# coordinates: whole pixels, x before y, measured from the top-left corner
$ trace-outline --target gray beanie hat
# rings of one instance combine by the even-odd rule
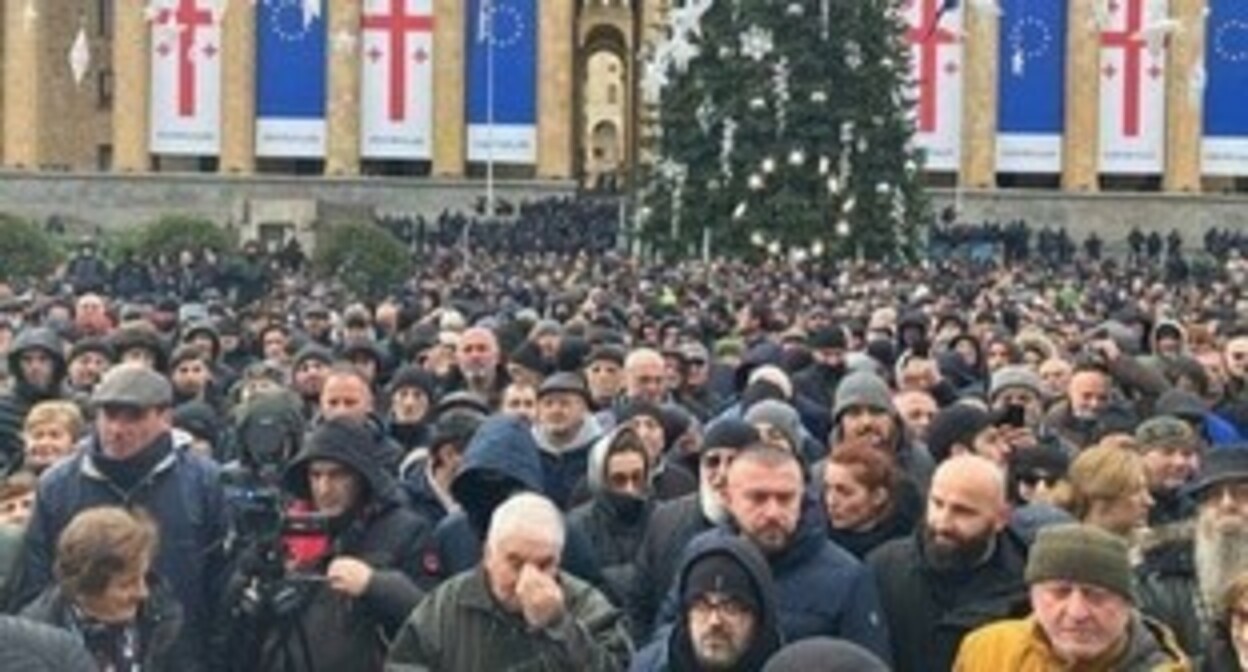
[[[889,389],[884,380],[872,373],[859,371],[850,374],[843,379],[837,387],[833,412],[834,422],[839,421],[841,415],[852,406],[864,406],[894,415],[896,414]]]
[[[1043,397],[1043,383],[1039,375],[1026,366],[1018,365],[1012,365],[1003,367],[995,372],[991,378],[989,397],[990,402],[996,398],[1001,392],[1011,388],[1021,388],[1029,390],[1038,397]]]
[[[768,399],[752,405],[746,413],[744,419],[751,424],[764,423],[771,425],[784,434],[794,451],[800,451],[802,438],[800,418],[796,410],[788,404],[777,400]]]
[[[1028,585],[1055,580],[1070,581],[1102,588],[1113,592],[1133,603],[1132,576],[1128,547],[1125,540],[1095,526],[1079,523],[1051,525],[1040,530],[1030,552],[1024,577]]]

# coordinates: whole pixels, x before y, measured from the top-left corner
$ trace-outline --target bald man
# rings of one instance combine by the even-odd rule
[[[626,398],[630,401],[642,401],[657,405],[667,402],[668,392],[666,378],[666,365],[661,353],[647,348],[633,350],[627,357],[624,366]]]
[[[468,391],[476,394],[489,401],[492,408],[497,409],[501,401],[502,393],[509,381],[501,365],[500,347],[496,336],[493,331],[478,326],[465,330],[460,336],[455,355],[455,370],[453,374],[450,389],[454,391]]]
[[[1010,512],[1007,502],[1005,476],[1000,467],[986,458],[968,454],[949,458],[935,471],[928,497],[924,522],[912,537],[887,543],[868,556],[868,564],[874,569],[882,604],[892,638],[896,672],[950,669],[963,636],[983,624],[1015,615],[1027,607],[1028,592],[1022,578],[1026,559],[1026,543],[1008,524]]]

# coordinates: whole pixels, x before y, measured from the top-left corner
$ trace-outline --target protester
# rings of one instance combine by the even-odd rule
[[[1144,617],[1134,606],[1127,543],[1119,537],[1094,526],[1073,523],[1042,530],[1028,559],[1026,573],[1033,615],[1024,619],[1007,620],[987,625],[969,634],[962,644],[952,669],[958,672],[1013,670],[1100,669],[1174,671],[1192,670],[1190,661],[1166,627]]]
[[[1026,597],[1022,577],[1028,547],[1008,525],[1009,511],[1005,495],[1005,476],[998,465],[981,456],[963,455],[944,461],[934,475],[923,522],[912,537],[895,540],[876,549],[867,560],[874,571],[891,638],[897,672],[950,668],[962,637],[980,625],[1017,614]]]
[[[1195,531],[1183,529],[1168,538],[1163,537],[1145,553],[1143,562],[1137,571],[1140,609],[1172,628],[1184,650],[1194,653],[1205,650],[1213,635],[1213,617],[1227,588],[1239,576],[1248,570],[1248,446],[1241,445],[1233,449],[1211,453],[1202,466],[1199,475],[1188,490],[1196,506]]]
[[[14,380],[11,391],[0,396],[0,473],[8,473],[20,466],[22,451],[21,431],[28,412],[39,402],[65,398],[62,387],[67,371],[62,342],[59,336],[50,329],[34,328],[20,332],[13,342],[7,354],[8,369]]]
[[[82,451],[54,466],[41,478],[16,581],[10,588],[10,606],[23,606],[54,582],[55,543],[77,513],[91,507],[109,504],[143,508],[154,520],[161,535],[152,569],[157,576],[170,585],[184,612],[185,621],[171,655],[182,669],[194,670],[209,665],[226,564],[224,543],[226,527],[224,494],[216,464],[175,447],[171,430],[172,386],[164,377],[142,364],[121,364],[107,372],[91,398],[96,413],[95,428]]]
[[[890,457],[861,442],[847,442],[836,447],[823,467],[823,501],[827,514],[830,539],[861,560],[877,547],[893,539],[906,536],[912,532],[921,512],[922,500],[916,489],[904,482]]]
[[[1150,510],[1148,524],[1153,527],[1180,522],[1191,517],[1191,502],[1185,489],[1198,472],[1201,458],[1201,446],[1194,430],[1180,419],[1170,416],[1157,416],[1141,424],[1136,430],[1135,437],[1142,455],[1153,505]]]
[[[620,614],[600,592],[559,568],[564,540],[564,519],[553,503],[537,494],[527,493],[514,495],[500,505],[491,518],[480,565],[448,580],[422,601],[408,619],[393,644],[386,665],[387,672],[427,669],[466,670],[502,669],[519,666],[533,669],[602,671],[626,669],[632,648]]]
[[[1133,451],[1107,445],[1098,445],[1083,452],[1071,463],[1062,491],[1054,495],[1055,501],[1081,521],[1101,528],[1125,538],[1131,538],[1147,526],[1149,512],[1153,504],[1143,458]]]
[[[140,669],[158,671],[183,669],[184,661],[176,658],[172,647],[183,625],[182,607],[159,579],[149,574],[157,543],[157,531],[154,523],[146,514],[131,512],[119,507],[106,506],[86,510],[76,515],[59,537],[54,570],[58,581],[21,612],[22,617],[61,628],[73,634],[88,651],[101,670]]]
[[[763,668],[763,672],[889,672],[889,667],[877,656],[857,645],[847,641],[830,638],[816,637],[788,644],[774,655]]]
[[[776,588],[765,560],[757,548],[745,540],[733,537],[699,538],[686,551],[687,558],[677,578],[676,589],[679,600],[679,614],[674,625],[649,646],[638,653],[631,667],[632,672],[747,670],[758,670],[780,647],[783,640],[777,621]]]
[[[1197,668],[1201,672],[1242,672],[1248,668],[1248,639],[1245,635],[1248,631],[1248,573],[1241,573],[1229,586],[1220,604],[1217,614],[1215,631],[1207,649],[1199,652],[1195,652],[1195,657],[1201,662]]]
[[[26,416],[23,429],[24,456],[22,462],[22,468],[38,475],[58,461],[72,454],[85,429],[81,411],[75,403],[63,401],[45,401],[35,405]]]

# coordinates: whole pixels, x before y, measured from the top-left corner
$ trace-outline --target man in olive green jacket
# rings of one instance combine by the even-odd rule
[[[610,671],[626,669],[633,650],[620,613],[592,586],[558,570],[564,535],[563,516],[550,501],[536,494],[526,493],[514,496],[494,511],[480,566],[452,578],[426,597],[406,622],[390,650],[386,672],[486,670],[531,671]]]

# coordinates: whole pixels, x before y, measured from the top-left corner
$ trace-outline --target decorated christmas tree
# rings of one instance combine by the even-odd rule
[[[920,182],[921,154],[912,145],[913,123],[902,0],[685,0],[670,11],[666,37],[653,46],[642,75],[642,97],[658,109],[659,130],[652,146],[654,160],[646,169],[638,218],[642,234],[660,249],[683,253],[709,240],[717,251],[739,253],[756,248],[803,257],[858,256],[873,259],[909,259],[917,252],[919,225],[930,217]]]

